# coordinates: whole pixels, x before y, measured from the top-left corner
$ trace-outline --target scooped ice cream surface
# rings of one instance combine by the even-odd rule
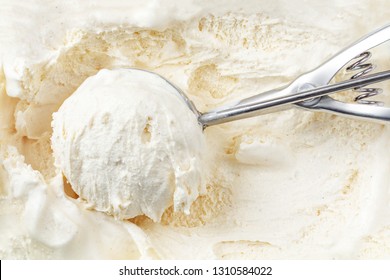
[[[227,0],[223,2],[215,0],[105,0],[83,1],[46,0],[0,0],[0,231],[0,259],[138,259],[142,258],[181,259],[357,259],[390,258],[390,126],[350,119],[323,113],[294,109],[209,127],[202,133],[193,114],[171,94],[166,86],[153,86],[156,81],[148,76],[137,86],[135,77],[127,72],[100,70],[134,68],[149,70],[166,77],[185,92],[202,113],[269,90],[284,86],[300,75],[314,68],[357,39],[390,22],[390,4],[388,0],[277,1],[255,0]],[[378,66],[375,71],[390,70],[389,43],[373,49],[369,62]],[[63,173],[82,199],[69,198]],[[384,90],[380,97],[390,105],[389,82],[378,85]],[[340,72],[335,79],[346,80],[353,74]],[[188,216],[174,207],[186,209],[191,204]],[[142,213],[154,218],[140,217],[124,219]],[[191,203],[206,185],[206,192]],[[203,151],[203,135],[208,149]],[[200,168],[204,168],[204,179],[200,177]],[[353,91],[342,94],[354,97]],[[160,218],[161,211],[170,205]]]

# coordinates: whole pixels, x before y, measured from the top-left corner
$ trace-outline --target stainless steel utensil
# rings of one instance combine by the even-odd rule
[[[205,113],[199,112],[184,92],[160,75],[149,72],[162,78],[176,89],[178,95],[197,116],[200,124],[205,128],[209,126],[290,108],[294,106],[315,111],[322,111],[349,117],[361,118],[376,121],[390,121],[390,108],[383,106],[382,102],[366,99],[381,93],[381,89],[365,87],[368,85],[390,79],[390,70],[368,75],[367,73],[373,70],[373,64],[365,62],[371,55],[368,50],[389,40],[390,40],[390,24],[365,36],[340,52],[313,70],[302,75],[288,85],[280,88],[259,94],[230,105],[221,107]],[[333,99],[328,95],[345,89],[352,89],[360,94],[355,99],[356,103],[346,103]],[[329,83],[336,74],[341,69],[352,61],[356,61],[346,68],[350,71],[359,71],[349,80],[329,85]]]

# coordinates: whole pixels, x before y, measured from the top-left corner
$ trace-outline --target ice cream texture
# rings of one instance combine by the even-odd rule
[[[206,152],[202,129],[197,121],[197,116],[188,108],[186,103],[178,96],[176,89],[162,78],[152,73],[128,69],[102,70],[94,76],[89,78],[67,99],[53,116],[53,128],[52,145],[54,158],[75,192],[90,205],[90,208],[109,213],[118,218],[124,219],[145,215],[158,222],[164,211],[173,204],[176,211],[189,212],[189,207],[203,190],[202,177],[202,154]]]
[[[0,252],[0,258],[57,259],[151,258],[156,259],[301,259],[390,258],[390,155],[388,148],[390,129],[385,125],[294,109],[208,128],[199,136],[195,131],[196,121],[189,116],[184,126],[178,117],[182,108],[171,100],[163,100],[166,107],[149,107],[154,122],[148,129],[137,91],[122,91],[120,82],[109,83],[104,91],[103,84],[126,68],[138,68],[159,73],[185,91],[200,111],[206,111],[252,95],[284,85],[302,73],[313,68],[359,37],[387,23],[390,16],[390,4],[384,0],[312,1],[297,5],[297,1],[223,1],[175,1],[171,0],[97,1],[1,1],[0,20]],[[372,62],[378,65],[378,70],[389,69],[388,44],[373,51]],[[157,156],[141,158],[148,152],[158,154],[164,159],[160,169],[152,168],[149,175],[130,158],[136,155],[148,166],[156,166]],[[96,192],[91,185],[85,185],[86,180],[107,182]],[[163,127],[175,135],[153,135],[153,129]],[[116,93],[131,101],[120,104],[110,97]],[[151,137],[132,138],[135,132],[144,132],[145,126]],[[383,98],[388,100],[389,85],[382,82]],[[145,90],[151,104],[160,98]],[[121,189],[125,184],[111,184],[123,179],[128,181],[128,188]],[[337,79],[349,79],[350,73],[340,73]],[[96,167],[89,164],[91,157],[98,157]],[[140,89],[153,85],[147,78]],[[162,195],[150,191],[156,185]],[[170,119],[177,121],[177,127],[169,125]],[[156,148],[149,149],[142,140],[148,142]],[[133,185],[134,176],[138,176],[139,185]],[[85,86],[95,86],[96,90],[85,90]],[[175,189],[167,180],[177,181]],[[169,169],[173,177],[164,177]],[[128,107],[128,114],[118,113]],[[85,114],[86,118],[77,118],[77,114]],[[162,148],[162,142],[173,146]],[[203,144],[205,153],[198,154]]]

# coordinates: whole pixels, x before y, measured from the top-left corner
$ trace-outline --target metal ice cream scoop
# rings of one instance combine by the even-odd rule
[[[381,93],[381,89],[365,87],[368,85],[390,79],[390,70],[368,75],[367,73],[373,70],[373,65],[366,62],[372,54],[368,50],[389,40],[390,40],[390,24],[365,36],[340,52],[313,70],[302,75],[288,85],[277,89],[258,94],[252,97],[244,99],[234,104],[221,107],[205,113],[199,112],[184,92],[160,75],[150,72],[162,78],[177,90],[177,94],[197,116],[200,124],[205,128],[209,126],[223,123],[290,108],[294,105],[306,109],[316,111],[323,111],[348,117],[353,117],[376,121],[390,121],[390,108],[384,107],[382,102],[366,99]],[[358,95],[355,99],[355,103],[347,103],[332,99],[329,94],[352,88]],[[347,67],[347,71],[358,71],[348,80],[333,84],[329,84],[336,73],[351,61],[355,61]]]

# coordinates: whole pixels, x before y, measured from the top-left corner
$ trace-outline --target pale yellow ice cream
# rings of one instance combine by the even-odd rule
[[[142,210],[133,213],[146,213],[128,220],[118,219],[126,210],[115,218],[115,205],[121,205],[106,197],[99,211],[90,208],[95,196],[83,195],[81,181],[89,174],[75,170],[81,175],[72,178],[61,155],[54,156],[51,146],[53,114],[60,116],[72,99],[76,100],[84,82],[103,69],[141,68],[161,74],[186,92],[199,110],[203,112],[286,84],[302,73],[312,69],[361,36],[388,23],[390,16],[390,6],[387,0],[279,1],[197,1],[149,0],[119,1],[8,1],[2,0],[0,14],[0,196],[0,258],[150,258],[173,259],[307,259],[390,258],[390,154],[388,147],[390,132],[389,126],[294,109],[208,128],[204,131],[205,145],[204,183],[205,191],[202,195],[185,196],[189,214],[174,208],[175,191],[171,191],[172,200],[149,212],[143,202],[133,200]],[[373,50],[372,62],[378,65],[378,70],[390,69],[387,44],[379,51]],[[79,146],[83,157],[75,161],[84,161],[90,151],[100,155],[99,143],[91,141],[89,147]],[[76,131],[78,125],[85,127],[89,122],[72,123],[70,116],[59,123],[71,131]],[[389,101],[389,83],[382,83],[384,101]],[[197,153],[193,143],[179,152]],[[148,189],[146,185],[137,190],[137,196],[143,197]],[[125,119],[131,116],[111,112],[111,116]],[[337,79],[348,79],[350,74],[340,73]],[[59,154],[66,151],[62,145],[54,149]],[[103,138],[113,147],[114,138]],[[176,110],[166,113],[176,118]],[[83,196],[72,195],[71,188]],[[180,143],[184,138],[171,137]],[[159,220],[160,212],[167,207]]]
[[[53,152],[57,165],[62,171],[76,193],[87,202],[90,208],[105,212],[121,219],[132,218],[144,214],[155,221],[159,221],[164,211],[173,204],[175,210],[188,213],[192,203],[204,189],[202,180],[203,175],[202,154],[206,153],[205,144],[202,128],[197,121],[197,117],[180,97],[175,88],[159,76],[148,72],[126,69],[102,70],[94,76],[89,78],[67,99],[53,116],[53,134],[51,139]]]

